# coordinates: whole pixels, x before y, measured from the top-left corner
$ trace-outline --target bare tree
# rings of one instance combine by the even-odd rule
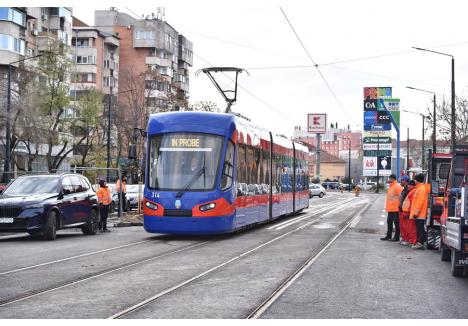
[[[451,140],[451,102],[447,101],[444,96],[442,101],[436,108],[436,116],[437,138],[449,141]],[[468,136],[468,99],[458,96],[456,99],[456,113],[455,128],[456,142]],[[426,128],[426,132],[430,130],[432,135],[434,117],[433,116],[433,107],[428,107],[427,109],[429,118],[428,119],[429,123]]]
[[[217,104],[211,101],[199,101],[189,105],[188,106],[185,110],[188,111],[197,111],[216,112],[220,112],[222,111],[218,108]]]

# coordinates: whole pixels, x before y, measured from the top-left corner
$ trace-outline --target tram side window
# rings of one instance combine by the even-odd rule
[[[222,190],[226,190],[232,186],[234,165],[233,166],[234,160],[234,147],[233,143],[229,141],[227,146],[226,157],[223,166],[222,179],[221,186]]]
[[[237,148],[238,148],[237,160],[237,195],[240,196],[245,196],[247,191],[247,186],[246,182],[247,176],[246,155],[246,150],[244,145],[240,144],[239,144]]]

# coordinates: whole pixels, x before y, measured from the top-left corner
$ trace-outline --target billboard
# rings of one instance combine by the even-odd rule
[[[322,134],[326,132],[327,118],[327,114],[323,113],[324,114],[315,113],[313,114],[308,114],[308,125],[307,123],[308,128],[308,132],[311,133]]]
[[[364,124],[367,125],[372,125],[377,124],[378,118],[378,112],[376,111],[365,111],[364,114]]]
[[[390,150],[390,152],[392,148],[392,144],[390,143],[364,143],[363,145],[363,149],[364,151],[369,150],[375,150],[379,149],[379,151],[382,150]]]
[[[392,142],[392,141],[391,137],[377,137],[371,136],[373,137],[364,137],[363,140],[363,144],[379,144],[377,143],[384,144],[391,144]]]
[[[377,124],[364,124],[364,130],[367,131],[388,131],[392,130],[391,127],[392,127],[391,124],[385,124],[381,125]]]

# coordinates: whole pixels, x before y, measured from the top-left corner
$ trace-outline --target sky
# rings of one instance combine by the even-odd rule
[[[308,113],[328,113],[328,122],[337,122],[340,127],[350,125],[352,130],[362,130],[363,116],[363,87],[388,86],[393,87],[393,97],[401,99],[401,109],[422,113],[432,106],[432,95],[404,88],[410,86],[436,92],[438,100],[450,97],[451,67],[450,57],[414,50],[413,46],[427,48],[455,55],[455,78],[457,95],[466,95],[468,88],[468,37],[466,21],[468,2],[451,0],[439,1],[339,1],[335,0],[319,1],[167,1],[154,2],[140,1],[104,1],[96,2],[82,1],[68,1],[67,5],[73,7],[73,15],[91,25],[94,25],[94,10],[115,7],[121,12],[138,15],[156,13],[157,6],[165,8],[165,20],[193,43],[194,63],[190,73],[190,102],[211,100],[221,108],[227,107],[224,100],[204,74],[195,75],[196,70],[212,66],[235,66],[249,71],[239,75],[239,91],[233,110],[251,118],[254,123],[275,132],[291,136],[296,125],[305,128]],[[403,112],[401,116],[402,138],[406,138],[406,127],[410,127],[410,137],[421,139],[421,116]],[[34,1],[31,5],[42,6],[65,5],[58,1]],[[232,81],[221,75],[222,82],[232,87]],[[375,57],[371,59],[352,61],[348,59]]]

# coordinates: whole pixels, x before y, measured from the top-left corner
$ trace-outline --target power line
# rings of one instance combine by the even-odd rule
[[[280,6],[280,9],[289,25],[293,31],[296,37],[306,53],[309,58],[314,65],[323,81],[326,85],[332,95],[335,99],[339,106],[346,114],[352,121],[354,121],[353,117],[350,114],[344,107],[331,87],[327,80],[323,74],[320,70],[319,67],[313,59],[297,33],[282,8]]]
[[[239,83],[238,82],[238,87],[243,90],[248,94],[266,106],[270,109],[284,118],[296,124],[298,124],[298,122],[292,119],[259,97],[244,87]],[[195,52],[194,55],[209,65],[213,67],[213,64],[212,64],[208,61],[197,54]],[[225,73],[221,73],[226,77],[234,83],[234,79],[229,76]],[[226,85],[228,84],[222,83]]]

